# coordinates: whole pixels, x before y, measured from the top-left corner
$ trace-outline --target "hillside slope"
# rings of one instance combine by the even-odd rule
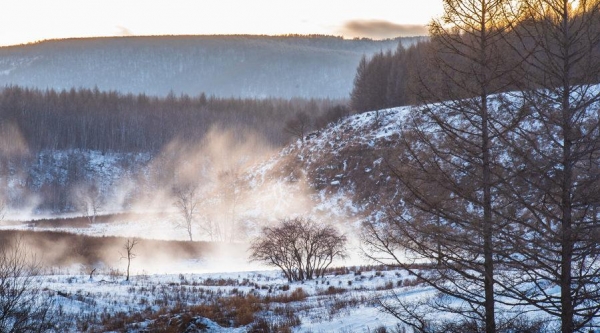
[[[309,134],[304,141],[299,141],[285,149],[278,155],[253,172],[252,187],[258,188],[263,184],[282,182],[289,184],[303,193],[308,194],[312,203],[312,213],[337,219],[355,221],[380,215],[386,207],[395,198],[398,181],[391,175],[386,162],[397,148],[400,130],[404,119],[410,110],[410,106],[354,115],[345,119],[340,122],[321,131]],[[292,197],[299,197],[296,192]]]
[[[18,85],[30,87],[63,89],[97,87],[101,90],[114,90],[124,93],[144,93],[150,95],[166,96],[171,91],[178,95],[183,93],[195,96],[202,93],[224,97],[270,97],[347,98],[351,90],[356,68],[362,55],[371,55],[377,52],[396,49],[399,43],[409,45],[418,41],[419,37],[380,41],[366,40],[345,40],[341,38],[325,36],[313,37],[290,37],[242,36],[190,36],[132,37],[55,40],[25,45],[0,48],[0,85]]]

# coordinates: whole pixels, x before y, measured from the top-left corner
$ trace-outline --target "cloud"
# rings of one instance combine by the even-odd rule
[[[429,34],[426,25],[396,24],[388,21],[376,20],[353,20],[351,21],[347,21],[339,31],[343,35],[347,37],[364,37],[376,39],[381,39],[410,36],[423,36]]]

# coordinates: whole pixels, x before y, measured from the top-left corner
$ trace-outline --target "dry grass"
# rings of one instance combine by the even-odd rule
[[[168,310],[162,310],[155,312],[150,312],[130,314],[120,313],[104,316],[101,321],[91,332],[116,331],[125,331],[138,326],[142,322],[146,323],[146,329],[150,332],[186,332],[193,326],[202,328],[202,318],[207,318],[223,327],[234,327],[249,326],[249,332],[291,332],[292,327],[300,325],[301,323],[294,310],[286,305],[278,307],[275,303],[283,303],[304,300],[307,296],[303,289],[299,288],[286,296],[278,296],[277,298],[261,297],[252,294],[210,298],[193,306],[186,306],[181,303]],[[276,317],[271,317],[267,320],[260,315],[269,308]]]
[[[293,292],[289,293],[284,293],[273,296],[265,296],[265,302],[270,303],[268,302],[279,303],[287,303],[304,301],[309,295],[301,288],[296,288]]]

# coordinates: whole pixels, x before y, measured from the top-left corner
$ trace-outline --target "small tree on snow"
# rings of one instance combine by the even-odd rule
[[[250,248],[252,261],[260,261],[272,266],[280,268],[289,281],[297,281],[310,280],[323,276],[326,269],[330,266],[334,259],[346,257],[345,246],[347,239],[335,227],[319,225],[310,219],[296,218],[294,219],[285,219],[277,227],[266,227],[262,229],[261,235],[253,241]]]
[[[129,281],[130,273],[130,264],[132,259],[136,258],[137,255],[133,252],[133,250],[134,246],[138,244],[138,240],[134,239],[127,239],[126,243],[124,244],[123,249],[125,250],[125,254],[120,253],[121,257],[121,259],[127,259],[126,281]]]

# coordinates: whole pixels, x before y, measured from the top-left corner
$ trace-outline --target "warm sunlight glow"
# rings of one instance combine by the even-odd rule
[[[421,27],[442,11],[441,0],[394,0],[349,1],[339,0],[320,1],[316,0],[290,1],[264,0],[207,0],[203,1],[181,0],[160,1],[126,0],[57,0],[51,1],[29,0],[7,0],[2,3],[0,18],[0,45],[27,43],[46,39],[101,36],[205,34],[318,34],[341,35],[349,38],[356,37],[387,38],[403,35],[422,34],[425,30]]]

